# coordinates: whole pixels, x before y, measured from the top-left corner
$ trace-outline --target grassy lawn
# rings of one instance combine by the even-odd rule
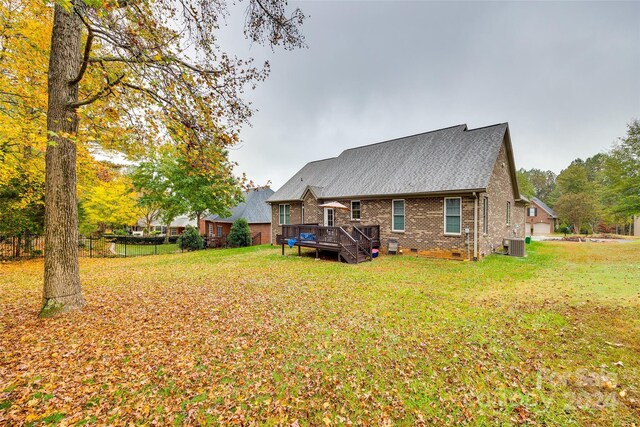
[[[0,264],[0,424],[134,425],[152,423],[163,425],[352,425],[459,425],[637,425],[640,419],[640,241],[624,243],[531,243],[527,259],[492,256],[478,263],[432,260],[409,257],[385,257],[355,266],[297,256],[293,249],[282,258],[279,247],[259,247],[122,259],[81,259],[81,272],[87,307],[81,312],[50,320],[36,320],[41,295],[42,261]]]

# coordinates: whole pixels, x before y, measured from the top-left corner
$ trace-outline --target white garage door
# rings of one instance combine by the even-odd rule
[[[551,226],[551,224],[543,223],[535,223],[533,229],[533,234],[538,236],[541,235],[547,235],[552,233]]]

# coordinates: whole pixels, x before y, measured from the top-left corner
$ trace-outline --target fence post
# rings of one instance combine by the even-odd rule
[[[124,242],[124,256],[126,259],[127,255],[127,240],[128,240],[126,236],[125,235]]]
[[[90,251],[90,258],[92,258],[92,237],[93,236],[89,235]]]
[[[154,255],[157,255],[157,251],[158,239],[157,237],[154,237]]]

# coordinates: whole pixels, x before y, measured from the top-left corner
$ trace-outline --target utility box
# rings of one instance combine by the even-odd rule
[[[505,254],[512,256],[523,257],[525,256],[525,238],[504,238],[503,241],[503,246],[505,249]]]
[[[390,239],[388,240],[388,244],[387,253],[390,254],[397,254],[398,252],[398,241],[394,239]]]

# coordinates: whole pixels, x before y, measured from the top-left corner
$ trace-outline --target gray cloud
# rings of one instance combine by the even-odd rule
[[[493,3],[375,2],[293,2],[311,16],[303,29],[310,48],[286,53],[249,44],[241,35],[242,10],[233,14],[221,39],[222,46],[241,56],[271,61],[272,76],[247,96],[259,110],[242,134],[243,143],[232,152],[232,158],[241,164],[238,168],[259,184],[271,179],[276,189],[308,161],[337,156],[343,149],[463,123],[473,128],[506,121],[510,123],[517,167],[560,170],[576,157],[586,157],[608,149],[616,137],[624,135],[627,121],[640,115],[640,3],[526,2]]]

